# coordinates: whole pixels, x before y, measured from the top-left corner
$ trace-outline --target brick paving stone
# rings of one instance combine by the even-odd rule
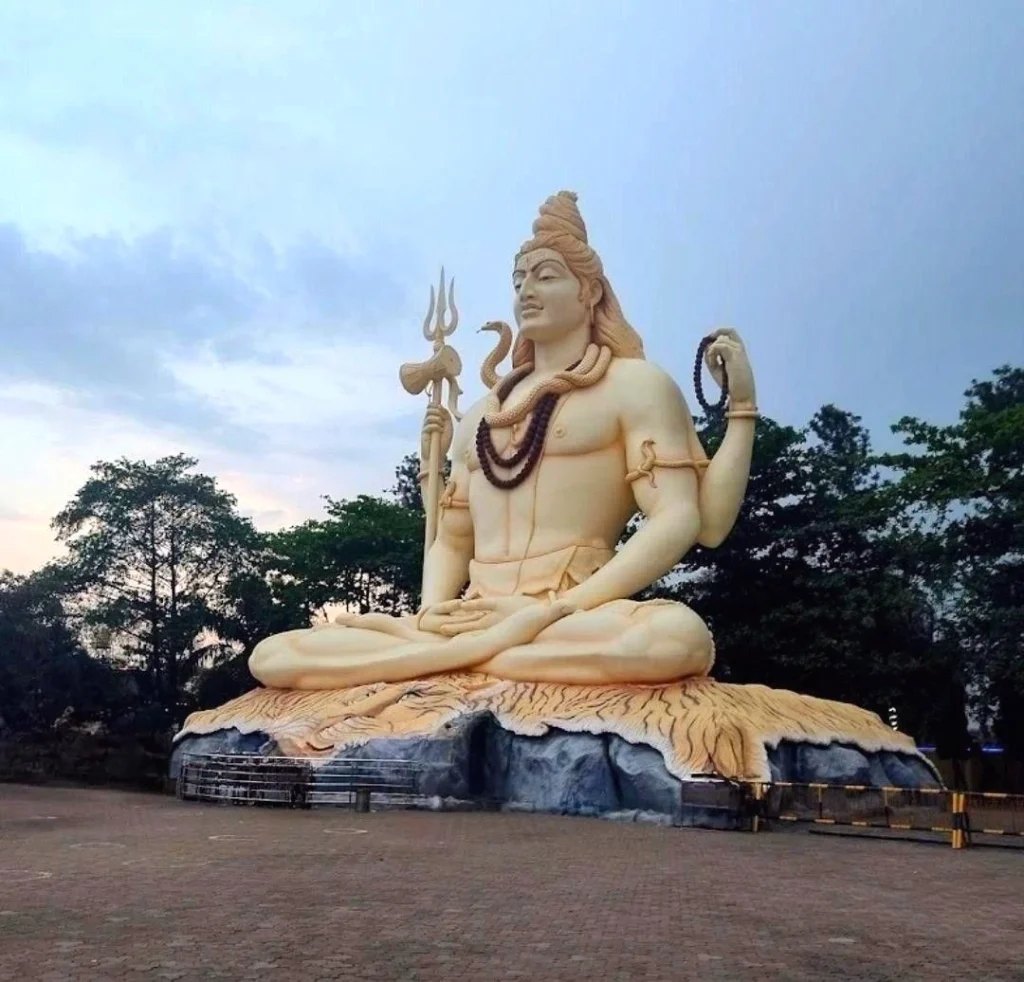
[[[755,836],[526,814],[391,812],[360,814],[339,810],[290,811],[193,804],[159,796],[104,790],[0,785],[0,980],[182,980],[531,980],[797,980],[1024,979],[1024,853],[833,837],[790,831]]]

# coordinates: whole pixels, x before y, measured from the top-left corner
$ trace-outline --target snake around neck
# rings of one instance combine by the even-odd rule
[[[508,409],[502,409],[502,403],[517,384],[531,374],[534,368],[532,363],[525,364],[506,376],[492,391],[488,399],[485,413],[477,428],[476,447],[482,470],[491,485],[506,491],[521,485],[535,468],[542,454],[549,424],[559,399],[573,390],[593,386],[605,376],[612,359],[611,349],[591,342],[579,362],[531,388],[524,398]],[[509,457],[502,457],[493,443],[492,429],[508,428],[526,418],[532,411],[533,415],[521,446]],[[494,469],[510,470],[523,463],[522,468],[508,477],[497,476]]]

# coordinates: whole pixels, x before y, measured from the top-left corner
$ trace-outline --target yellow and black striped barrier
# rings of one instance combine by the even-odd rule
[[[1024,837],[1024,795],[992,792],[962,792],[964,821],[963,831],[966,844],[970,844],[971,836]]]
[[[936,788],[915,789],[862,785],[802,784],[790,782],[752,783],[747,784],[752,831],[758,831],[774,822],[801,823],[822,826],[850,827],[862,830],[948,834],[953,849],[961,849],[971,844],[972,835],[1018,836],[1024,838],[1024,795],[954,791]]]

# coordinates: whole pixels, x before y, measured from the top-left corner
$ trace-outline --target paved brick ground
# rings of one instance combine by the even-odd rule
[[[0,786],[0,980],[279,980],[420,979],[639,980],[1024,979],[1024,854],[998,851],[954,852],[947,847],[824,837],[796,831],[753,836],[541,816],[485,814],[298,812],[196,805],[142,793]]]

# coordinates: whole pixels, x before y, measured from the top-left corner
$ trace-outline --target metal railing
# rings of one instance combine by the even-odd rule
[[[782,824],[849,827],[865,834],[924,833],[947,836],[954,849],[992,841],[989,837],[1018,838],[1024,847],[1024,795],[952,791],[940,788],[913,789],[881,786],[780,782],[738,782],[712,777],[681,783],[678,823],[760,831]],[[177,782],[177,794],[182,800],[308,808],[320,805],[348,807],[362,812],[375,808],[415,807],[431,800],[422,790],[427,766],[413,761],[393,759],[264,757],[253,754],[184,754]]]
[[[350,807],[366,812],[372,807],[409,807],[425,799],[419,792],[421,766],[412,761],[385,759],[335,758],[325,762],[306,758],[266,757],[241,754],[184,754],[177,782],[177,796],[184,800],[253,805],[278,805],[296,808],[307,808],[319,805]]]

